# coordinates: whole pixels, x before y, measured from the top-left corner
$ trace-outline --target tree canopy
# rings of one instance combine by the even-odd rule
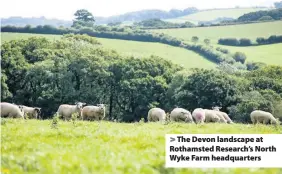
[[[75,19],[74,19],[72,27],[76,28],[87,27],[93,27],[94,25],[95,20],[93,15],[91,14],[93,13],[91,13],[85,9],[79,9],[81,10],[77,10],[74,15],[75,17]]]

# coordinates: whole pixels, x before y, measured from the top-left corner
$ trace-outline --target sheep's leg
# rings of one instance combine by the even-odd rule
[[[263,122],[263,124],[267,124],[268,123],[268,119],[264,119]]]
[[[251,119],[252,123],[255,124],[256,123],[255,119]]]

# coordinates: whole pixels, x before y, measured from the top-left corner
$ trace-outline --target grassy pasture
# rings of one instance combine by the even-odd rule
[[[127,56],[144,57],[148,57],[152,55],[155,55],[171,61],[176,64],[182,65],[186,68],[192,68],[201,67],[209,69],[211,68],[215,68],[216,64],[191,51],[187,50],[183,48],[175,47],[164,44],[159,43],[145,42],[131,41],[112,39],[97,38],[97,40],[101,42],[104,47],[109,49],[113,49],[117,51],[121,54]],[[45,35],[37,34],[15,33],[1,33],[2,38],[2,42],[17,39],[26,39],[32,36],[43,36],[52,39],[58,39],[62,36],[56,35]]]
[[[250,61],[263,62],[270,65],[281,65],[282,67],[282,43],[278,43],[280,44],[275,44],[259,46],[243,47],[224,46],[219,45],[221,46],[219,47],[226,48],[232,52],[233,53],[237,51],[245,53],[247,57],[247,61]]]
[[[178,23],[183,23],[187,21],[188,21],[192,22],[196,24],[200,21],[209,21],[214,20],[221,17],[227,17],[236,19],[244,14],[261,10],[269,10],[266,8],[237,8],[239,9],[233,8],[235,9],[226,9],[208,10],[199,12],[185,16],[179,17],[178,18],[166,19],[165,21],[173,22]]]
[[[219,38],[229,38],[227,37],[236,38],[248,38],[255,41],[257,37],[268,37],[271,35],[282,35],[282,21],[276,21],[274,22],[255,23],[253,24],[231,25],[227,26],[203,27],[192,28],[176,29],[164,29],[152,30],[150,31],[155,32],[167,34],[171,36],[189,41],[190,41],[193,36],[198,36],[201,42],[203,42],[206,38],[211,40],[212,43],[216,44]]]
[[[212,62],[193,52],[182,48],[170,46],[165,44],[148,42],[128,41],[113,39],[102,39],[98,38],[98,39],[102,44],[104,47],[114,49],[124,55],[138,57],[147,57],[151,55],[156,55],[168,60],[170,60],[174,63],[177,64],[182,65],[186,68],[194,68],[201,67],[206,68],[208,69],[213,68],[217,65]]]
[[[51,40],[60,39],[61,36],[59,35],[42,34],[37,34],[21,33],[13,33],[1,32],[1,43],[3,43],[7,41],[22,39],[29,39],[27,38],[36,36],[41,37],[45,37]]]
[[[152,32],[159,32],[167,34],[190,42],[193,36],[199,36],[199,43],[204,44],[203,40],[207,38],[211,40],[211,43],[214,48],[219,47],[227,48],[229,50],[233,53],[237,51],[244,52],[247,56],[247,61],[258,61],[263,62],[267,64],[278,65],[282,65],[282,44],[275,44],[259,46],[243,47],[228,46],[218,45],[217,42],[219,38],[225,38],[229,37],[234,38],[249,38],[254,41],[255,41],[257,37],[268,37],[271,35],[282,35],[282,21],[278,21],[274,22],[270,22],[252,24],[236,25],[227,26],[211,27],[191,28],[183,29],[172,29],[152,30]]]
[[[165,134],[186,134],[190,133],[197,134],[233,134],[273,134],[282,132],[282,128],[280,127],[262,125],[250,125],[236,124],[232,125],[214,124],[206,124],[200,125],[181,123],[170,123],[166,125],[159,123],[117,123],[102,121],[101,123],[95,122],[77,121],[76,123],[59,121],[58,125],[58,129],[52,129],[50,125],[52,120],[33,120],[3,119],[1,121],[1,167],[2,173],[39,173],[43,174],[56,173],[113,173],[117,174],[121,173],[130,174],[134,173],[155,174],[161,173],[174,174],[195,173],[203,174],[207,173],[212,174],[238,174],[245,173],[268,174],[277,174],[282,172],[282,169],[262,169],[258,168],[254,169],[243,168],[225,169],[181,169],[165,168]]]

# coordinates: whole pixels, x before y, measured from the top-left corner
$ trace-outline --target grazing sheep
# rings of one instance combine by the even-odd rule
[[[147,118],[149,122],[158,122],[156,121],[164,122],[166,119],[166,114],[164,110],[160,108],[153,108],[148,111],[148,114]]]
[[[192,113],[192,117],[193,117],[196,123],[204,123],[205,119],[205,110],[201,108],[196,108]]]
[[[82,110],[82,119],[85,120],[103,120],[101,119],[105,118],[105,105],[103,104],[99,104],[96,106],[85,106]]]
[[[76,102],[75,105],[64,104],[60,105],[57,112],[59,115],[60,117],[61,115],[64,120],[68,120],[71,119],[72,114],[77,113],[78,113],[80,117],[81,116],[81,112],[84,105],[86,105],[86,103],[78,102]]]
[[[25,114],[25,119],[27,115],[28,118],[33,118],[37,119],[37,117],[39,117],[41,112],[41,108],[36,107],[32,108],[34,107],[29,107],[22,105],[18,105],[22,107]]]
[[[214,110],[204,109],[205,113],[205,122],[208,123],[212,122],[214,123],[221,122],[221,120],[219,116],[218,116]]]
[[[217,107],[212,107],[213,110],[217,112],[217,114],[221,114],[221,116],[223,116],[225,120],[226,120],[228,124],[233,124],[233,122],[230,118],[227,113],[221,111],[219,110],[223,107],[219,107],[215,106]]]
[[[18,105],[5,102],[1,102],[1,117],[18,118],[23,118],[24,120],[24,114],[23,107]]]
[[[193,119],[191,114],[188,110],[181,108],[177,108],[173,109],[170,115],[170,119],[171,121],[180,122],[184,122],[193,123]]]
[[[274,117],[270,112],[267,112],[259,110],[254,110],[256,111],[252,111],[250,115],[251,120],[253,124],[260,123],[267,124],[271,123],[269,124],[274,124],[278,125],[279,124],[279,120]]]

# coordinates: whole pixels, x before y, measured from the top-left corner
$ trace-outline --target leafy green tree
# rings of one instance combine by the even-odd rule
[[[233,56],[234,60],[238,62],[242,62],[240,63],[244,64],[246,60],[246,55],[244,53],[240,52],[236,52]]]
[[[215,105],[224,107],[223,108],[225,111],[227,107],[237,102],[237,98],[240,93],[240,87],[238,82],[233,78],[229,75],[225,73],[212,70],[195,69],[191,75],[189,75],[175,93],[174,98],[175,96],[178,105],[192,110],[198,107],[206,108],[210,108]]]
[[[281,101],[282,101],[280,96],[272,90],[258,90],[260,91],[252,90],[254,91],[250,91],[244,92],[244,93],[240,98],[238,104],[230,107],[227,109],[230,111],[230,115],[232,115],[234,119],[240,122],[250,123],[251,122],[250,117],[250,113],[255,110],[261,110],[269,112],[274,114],[274,116],[281,116],[276,114],[280,114],[279,106],[281,105]]]
[[[197,43],[199,40],[200,39],[196,36],[193,36],[192,38],[192,42]]]
[[[209,45],[210,43],[210,39],[205,39],[204,41],[206,45]]]
[[[91,13],[85,9],[80,9],[76,11],[74,15],[75,17],[75,19],[74,19],[72,27],[76,28],[87,27],[93,27],[94,25],[95,20],[93,15],[91,14],[93,13]]]
[[[263,66],[263,67],[246,74],[245,77],[251,81],[251,87],[256,90],[259,90],[270,89],[274,91],[282,96],[282,67],[280,66],[276,66],[272,65],[270,66]]]

